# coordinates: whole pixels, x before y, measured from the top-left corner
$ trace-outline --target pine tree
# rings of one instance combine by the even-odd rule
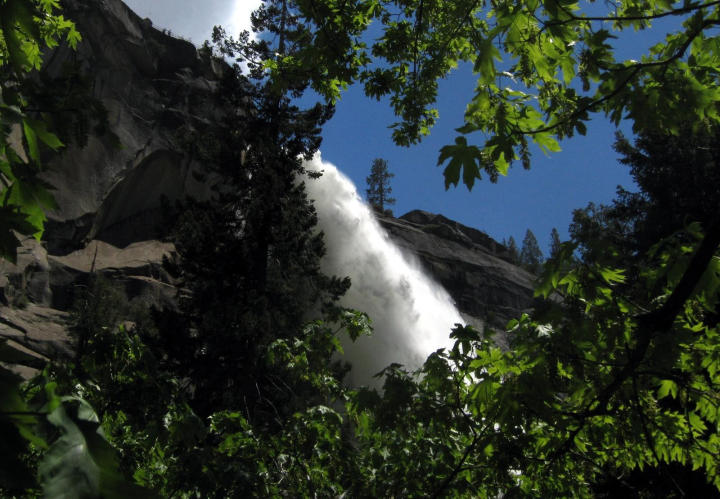
[[[531,272],[536,273],[540,271],[541,265],[543,260],[543,256],[536,238],[529,228],[526,232],[520,254],[520,261],[521,265]]]
[[[227,73],[217,94],[227,112],[221,121],[195,133],[194,152],[217,180],[213,200],[192,204],[179,219],[176,242],[179,259],[176,269],[182,283],[181,316],[166,315],[163,348],[179,373],[190,380],[193,390],[193,409],[203,415],[241,404],[247,416],[269,423],[279,411],[293,411],[292,402],[303,402],[302,397],[275,379],[267,359],[268,346],[278,339],[294,337],[301,330],[308,313],[334,301],[347,287],[350,281],[331,278],[320,272],[320,259],[325,252],[321,233],[314,229],[318,218],[297,176],[303,173],[302,158],[310,159],[320,146],[320,127],[332,115],[332,108],[318,104],[308,109],[300,109],[293,100],[301,96],[306,86],[294,73],[282,81],[268,81],[262,61],[280,62],[291,54],[295,39],[304,36],[305,29],[292,14],[290,1],[266,1],[253,17],[255,29],[275,36],[250,41],[246,33],[238,41],[227,38],[219,27],[213,35],[222,55],[235,56],[249,64],[249,78],[238,63]]]
[[[390,179],[395,175],[389,172],[386,159],[377,158],[373,160],[370,174],[366,179],[368,187],[366,191],[367,199],[368,203],[372,206],[375,211],[379,213],[385,213],[386,205],[392,205],[397,201],[389,196],[393,192],[390,183]]]
[[[704,228],[710,226],[720,210],[720,126],[703,123],[682,123],[678,127],[683,133],[677,136],[656,131],[640,133],[632,143],[621,134],[617,135],[614,148],[621,156],[619,161],[628,167],[639,192],[634,192],[619,188],[616,199],[609,205],[595,205],[590,203],[586,208],[574,211],[569,231],[572,237],[582,242],[580,250],[586,260],[601,262],[613,252],[607,251],[608,247],[620,252],[626,259],[635,260],[642,257],[657,241],[685,228],[690,222],[701,222]],[[601,239],[602,243],[593,248],[587,242]]]
[[[511,263],[518,264],[520,261],[520,256],[518,250],[517,245],[513,236],[510,236],[506,245],[509,253]]]
[[[557,229],[553,227],[551,231],[551,238],[549,256],[551,258],[555,257],[559,251],[561,243],[559,235]]]

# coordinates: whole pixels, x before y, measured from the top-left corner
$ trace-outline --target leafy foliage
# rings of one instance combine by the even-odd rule
[[[661,238],[667,237],[686,226],[691,221],[710,223],[720,210],[720,196],[718,170],[720,156],[717,145],[718,127],[706,125],[695,130],[689,125],[679,137],[655,132],[644,133],[637,138],[634,147],[624,136],[618,136],[614,149],[621,154],[621,162],[630,167],[630,172],[640,189],[637,193],[619,188],[617,198],[608,206],[589,205],[584,210],[575,210],[570,232],[580,240],[589,239],[602,240],[603,244],[592,255],[589,248],[582,248],[585,258],[595,260],[608,253],[619,252],[629,259],[636,260]]]
[[[624,269],[574,264],[572,243],[563,244],[558,259],[570,259],[570,271],[561,263],[546,266],[545,294],[560,293],[563,301],[553,301],[535,317],[525,315],[511,323],[512,350],[501,351],[489,333],[458,325],[453,332],[454,348],[432,354],[416,377],[396,366],[387,367],[383,392],[346,389],[339,381],[330,359],[341,348],[335,330],[320,322],[310,323],[292,337],[272,341],[264,358],[290,392],[302,394],[289,412],[277,408],[273,432],[243,409],[226,408],[199,419],[188,406],[181,379],[164,369],[163,362],[151,353],[152,332],[96,326],[87,350],[85,396],[104,409],[103,425],[112,442],[123,450],[123,465],[139,482],[165,495],[193,496],[276,495],[424,496],[583,496],[616,490],[634,479],[645,493],[710,496],[720,480],[717,469],[720,366],[717,325],[704,321],[718,299],[717,242],[697,234],[690,248],[679,237],[664,242],[656,251],[669,257],[656,273],[644,274],[643,286],[665,290],[659,302],[649,293],[644,303],[623,294]],[[695,271],[705,263],[691,261],[679,277],[669,270],[677,254],[712,260],[709,277]],[[360,333],[367,331],[362,315],[341,313],[342,326]],[[112,293],[94,291],[100,311],[110,303]],[[666,482],[642,482],[642,478],[668,476]],[[688,478],[683,468],[700,470]],[[704,477],[716,485],[702,485]],[[699,279],[699,286],[684,282]]]
[[[334,102],[340,88],[357,79],[364,83],[366,95],[377,99],[387,95],[399,121],[393,124],[393,137],[398,144],[410,145],[429,133],[439,114],[435,107],[439,81],[460,65],[469,64],[477,76],[477,88],[469,102],[455,144],[442,149],[439,163],[451,160],[446,168],[446,185],[456,184],[461,177],[469,189],[484,169],[492,179],[516,159],[529,168],[531,143],[546,153],[560,151],[559,140],[585,131],[592,113],[603,113],[615,124],[629,117],[636,132],[658,130],[674,134],[703,120],[718,122],[718,69],[720,62],[717,32],[720,8],[716,1],[676,3],[654,0],[644,2],[622,1],[603,5],[573,1],[547,1],[500,2],[459,0],[316,0],[296,2],[305,16],[317,27],[307,37],[304,49],[295,60],[314,60],[314,88]],[[612,45],[613,39],[641,29],[652,29],[653,23],[673,19],[665,35],[638,59],[619,60]],[[368,41],[363,35],[372,22],[380,22],[380,35]],[[340,67],[327,63],[328,58],[343,63]],[[477,137],[478,145],[472,145],[469,136]],[[330,89],[322,80],[333,81]]]
[[[699,237],[691,248],[683,248],[677,239],[664,242],[661,251],[668,256],[665,264],[643,276],[642,287],[662,290],[659,303],[651,293],[642,302],[623,293],[624,269],[573,264],[573,245],[564,245],[554,265],[548,265],[540,287],[546,296],[559,292],[563,299],[545,303],[545,309],[511,322],[512,348],[504,353],[490,339],[467,327],[457,327],[453,333],[456,343],[451,352],[438,352],[427,360],[420,379],[390,368],[382,397],[361,392],[353,396],[350,413],[358,422],[363,463],[370,467],[369,495],[384,489],[396,495],[418,496],[511,495],[540,497],[557,496],[587,496],[614,489],[618,494],[638,493],[638,489],[627,489],[628,482],[648,495],[716,495],[720,489],[717,461],[719,401],[716,396],[720,382],[716,361],[717,325],[704,319],[717,303],[717,236]],[[679,276],[670,277],[669,269],[678,254],[693,254],[693,260]],[[708,259],[713,263],[703,272]],[[399,456],[415,456],[409,461]]]
[[[84,399],[74,396],[61,397],[56,392],[57,383],[49,379],[46,373],[27,386],[21,377],[2,366],[0,370],[0,431],[4,435],[3,471],[0,475],[0,491],[4,494],[24,494],[33,490],[40,490],[49,497],[84,497],[88,496],[125,497],[129,494],[140,494],[144,497],[151,497],[150,492],[142,489],[126,479],[120,467],[117,452],[105,438],[95,411]],[[9,346],[3,340],[1,362],[14,364],[25,362],[27,355]]]
[[[46,452],[38,470],[44,494],[50,497],[97,497],[120,498],[139,494],[150,498],[150,492],[127,481],[119,467],[119,461],[116,451],[105,439],[97,416],[91,406],[80,398],[64,398],[63,402],[47,416],[48,421],[60,430],[60,436]]]
[[[187,390],[188,381],[197,382],[198,375],[178,376],[163,358],[154,355],[156,332],[151,322],[140,321],[128,326],[127,318],[134,318],[127,307],[115,300],[112,283],[98,279],[78,301],[78,324],[83,326],[88,339],[83,356],[77,359],[83,366],[80,384],[70,370],[55,374],[68,389],[78,390],[97,407],[102,408],[103,427],[111,442],[122,450],[122,466],[137,482],[158,492],[162,496],[178,495],[182,497],[219,497],[255,495],[272,496],[297,493],[331,495],[344,490],[343,481],[353,474],[342,470],[352,467],[351,446],[343,434],[346,429],[338,409],[346,390],[339,380],[332,356],[341,349],[337,334],[343,329],[354,335],[368,334],[367,320],[362,314],[347,312],[338,315],[337,330],[319,321],[307,324],[289,338],[278,338],[259,354],[258,364],[275,374],[276,390],[297,393],[288,407],[279,406],[271,413],[272,422],[261,420],[254,411],[230,398],[225,399],[225,405],[205,417],[199,417],[191,408],[203,394],[194,395]],[[114,304],[121,310],[111,320],[122,325],[112,327],[101,311]]]
[[[0,430],[6,450],[0,459],[1,468],[0,477],[0,491],[15,492],[30,488],[36,483],[33,474],[26,457],[29,451],[30,440],[44,446],[48,446],[34,431],[38,421],[38,417],[30,411],[22,393],[22,378],[5,367],[0,367]],[[16,364],[26,359],[22,352],[8,345],[4,338],[0,344],[0,362]]]

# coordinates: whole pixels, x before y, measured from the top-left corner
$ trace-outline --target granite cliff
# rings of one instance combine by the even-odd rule
[[[122,284],[129,298],[151,304],[170,303],[176,290],[162,265],[163,256],[173,253],[173,245],[163,240],[162,200],[208,196],[208,188],[193,175],[202,169],[182,145],[184,135],[200,124],[213,121],[217,108],[214,98],[224,67],[188,43],[153,28],[151,21],[139,18],[119,0],[68,0],[64,2],[66,15],[75,20],[83,39],[76,52],[62,46],[48,56],[44,70],[50,77],[60,76],[67,62],[77,63],[90,78],[91,96],[104,104],[113,137],[91,135],[85,147],[71,146],[51,160],[46,179],[54,186],[59,209],[51,214],[42,243],[29,238],[23,243],[16,265],[0,262],[0,335],[43,357],[68,352],[69,310],[76,287],[82,286],[92,272],[101,273]],[[450,292],[460,310],[470,319],[499,327],[531,304],[533,276],[508,262],[505,248],[485,234],[438,215],[414,210],[401,218],[381,217],[382,224],[397,244],[416,256],[420,264]]]
[[[448,291],[455,301],[457,307],[464,315],[481,320],[493,328],[502,329],[508,321],[531,305],[534,276],[523,269],[508,262],[509,256],[506,248],[479,230],[465,226],[441,215],[415,210],[398,218],[382,217],[380,221],[395,243],[417,258],[425,270]]]

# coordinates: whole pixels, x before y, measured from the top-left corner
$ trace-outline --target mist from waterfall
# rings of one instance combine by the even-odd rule
[[[355,185],[332,164],[322,161],[319,152],[313,160],[305,163],[306,170],[324,172],[320,179],[306,179],[307,191],[317,210],[320,229],[324,232],[327,251],[322,264],[324,273],[341,277],[349,276],[352,282],[351,290],[340,300],[342,305],[365,312],[370,316],[374,329],[373,337],[363,337],[352,343],[348,338],[343,338],[344,358],[353,365],[348,382],[354,386],[364,385],[379,386],[379,381],[371,377],[395,361],[411,371],[421,366],[429,354],[440,348],[453,346],[449,335],[454,324],[464,322],[447,292],[423,273],[418,263],[399,249],[391,240],[357,192]]]

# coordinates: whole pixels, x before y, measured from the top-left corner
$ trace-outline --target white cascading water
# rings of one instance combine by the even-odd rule
[[[348,338],[343,340],[345,359],[353,365],[348,382],[355,386],[367,385],[377,387],[382,383],[372,376],[392,363],[399,363],[411,371],[421,366],[429,354],[440,348],[452,347],[449,335],[454,324],[464,322],[447,292],[423,273],[419,266],[392,243],[373,215],[371,210],[358,194],[355,185],[333,165],[322,161],[319,152],[313,160],[305,163],[306,170],[324,172],[320,179],[306,179],[306,186],[309,197],[313,200],[318,214],[320,229],[324,232],[327,253],[323,261],[324,273],[341,277],[349,276],[352,282],[351,288],[341,301],[342,305],[365,312],[371,317],[374,330],[373,337],[362,337],[352,344]]]

